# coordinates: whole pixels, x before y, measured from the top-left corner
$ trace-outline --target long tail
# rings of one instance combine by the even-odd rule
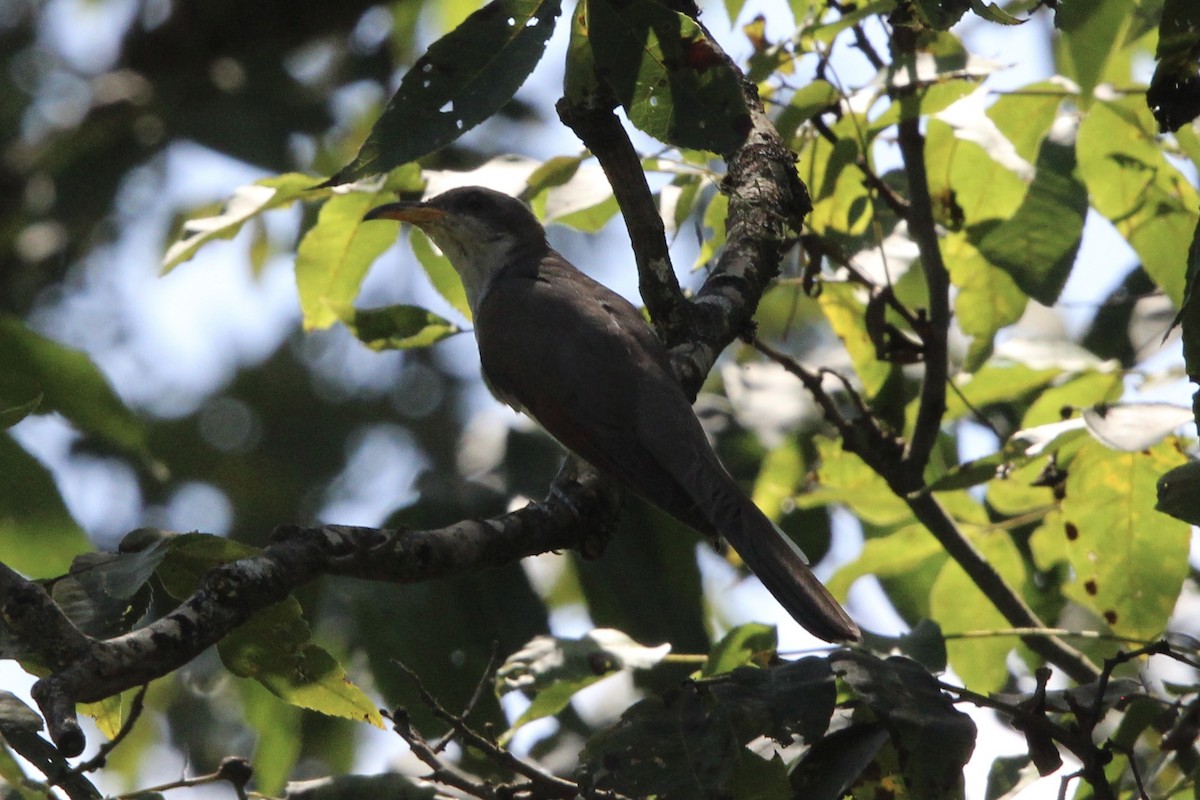
[[[803,553],[759,510],[717,463],[715,470],[708,466],[696,465],[689,476],[696,490],[693,497],[700,501],[695,509],[731,544],[751,570],[795,620],[813,635],[830,642],[857,641],[862,638],[860,629],[809,568]]]
[[[812,634],[826,641],[857,641],[862,638],[860,629],[809,568],[796,546],[742,494],[745,503],[722,532],[747,565],[795,620]]]

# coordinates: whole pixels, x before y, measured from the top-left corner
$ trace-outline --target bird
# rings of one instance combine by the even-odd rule
[[[754,504],[722,466],[671,367],[667,349],[635,307],[623,297],[583,273],[548,245],[545,228],[521,200],[477,185],[451,189],[424,201],[387,203],[368,211],[363,221],[385,219],[408,223],[420,229],[438,246],[462,280],[473,321],[484,381],[497,399],[534,418],[557,442],[627,489],[707,537],[723,536],[782,606],[804,629],[827,642],[860,641],[859,627],[812,572],[799,548]]]

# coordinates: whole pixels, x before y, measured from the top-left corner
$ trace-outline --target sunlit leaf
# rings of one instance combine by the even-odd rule
[[[872,575],[882,578],[906,576],[919,569],[931,565],[937,570],[947,557],[939,542],[923,527],[915,524],[903,527],[888,535],[867,540],[859,557],[843,567],[826,583],[831,592],[840,597],[845,597],[852,583],[863,575]]]
[[[1043,143],[1037,159],[1035,176],[1021,205],[1012,216],[996,225],[980,226],[972,237],[982,257],[1009,274],[1024,293],[1047,306],[1054,304],[1067,281],[1081,242],[1088,205],[1087,189],[1074,177],[1075,161],[1073,148],[1047,140]]]
[[[330,197],[322,206],[315,225],[307,232],[297,247],[295,271],[305,331],[327,328],[340,319],[345,321],[362,282],[375,259],[395,241],[399,226],[378,221],[363,222],[363,217],[378,201],[378,194],[351,192]]]
[[[1077,140],[1079,175],[1087,185],[1093,207],[1110,220],[1138,254],[1147,273],[1178,307],[1184,301],[1185,271],[1180,266],[1187,263],[1189,246],[1200,217],[1200,194],[1165,156],[1156,139],[1155,124],[1149,112],[1139,100],[1126,98],[1115,101],[1094,103],[1081,122]]]
[[[334,657],[313,642],[299,602],[292,596],[258,612],[218,643],[217,648],[225,667],[236,676],[254,678],[269,691],[290,704],[329,715],[369,723],[382,728],[383,723],[375,704],[356,686],[348,681],[344,670]],[[166,554],[156,573],[168,593],[181,600],[194,592],[206,574],[222,564],[256,556],[260,551],[256,548],[221,537],[202,534],[180,534],[168,540]]]
[[[816,443],[820,454],[820,464],[810,489],[796,498],[797,508],[809,508],[834,503],[844,504],[857,516],[876,525],[885,526],[894,525],[911,518],[912,513],[907,504],[890,490],[882,477],[872,470],[857,456],[842,449],[839,443],[819,438]]]
[[[1062,0],[1058,3],[1055,15],[1055,26],[1061,31],[1064,73],[1076,81],[1086,97],[1103,79],[1108,61],[1123,44],[1124,35],[1132,20],[1127,0]]]
[[[375,703],[360,689],[349,681],[343,668],[329,652],[311,642],[311,632],[296,598],[289,598],[257,613],[218,643],[217,648],[224,664],[233,674],[254,679],[276,696],[293,705],[330,715],[368,723],[383,728],[383,722]]]
[[[806,465],[802,453],[794,440],[788,439],[765,455],[759,470],[751,496],[756,506],[772,520],[777,522],[783,514],[786,505],[790,503],[802,482],[806,471]]]
[[[1115,632],[1137,638],[1151,638],[1160,635],[1173,608],[1186,573],[1190,526],[1156,511],[1156,483],[1162,474],[1185,461],[1175,441],[1168,440],[1142,452],[1113,451],[1096,442],[1085,445],[1074,458],[1065,484],[1066,496],[1062,503],[1062,523],[1068,555],[1076,578],[1064,588],[1072,599],[1095,611]]]
[[[867,329],[865,296],[867,291],[850,283],[825,283],[818,298],[818,302],[832,330],[846,348],[866,398],[873,398],[881,389],[891,373],[892,365],[879,358],[876,345]]]
[[[170,246],[164,257],[162,269],[165,274],[178,265],[192,258],[201,245],[213,240],[232,238],[246,222],[269,210],[288,206],[303,196],[305,192],[313,187],[318,179],[299,173],[287,173],[238,188],[226,202],[220,214],[215,216],[193,219],[186,222],[179,240]]]
[[[374,350],[395,349],[406,349],[426,347],[461,331],[458,326],[423,308],[406,305],[394,305],[375,309],[356,309],[348,326],[361,341]]]
[[[765,666],[777,657],[778,639],[775,627],[756,623],[748,623],[739,626],[728,632],[711,650],[701,670],[701,675],[708,677],[730,672],[736,667]]]
[[[434,288],[452,307],[469,320],[472,316],[465,289],[461,279],[447,257],[434,247],[430,239],[422,232],[415,228],[410,230],[409,241],[410,247]]]
[[[948,634],[976,631],[1003,631],[1011,626],[958,563],[948,558],[933,588],[930,600],[931,615]],[[1009,678],[1005,655],[1017,645],[1016,637],[992,637],[969,639],[957,639],[950,637],[946,644],[950,665],[966,684],[980,687],[980,691],[996,691],[1003,687]],[[1003,530],[984,532],[973,526],[961,526],[962,531],[991,566],[1005,579],[1009,586],[1019,591],[1026,579],[1024,566],[1020,554],[1009,535]]]
[[[463,21],[455,30],[435,42],[407,73],[353,161],[328,180],[325,185],[338,185],[372,174],[385,172],[443,147],[497,112],[516,92],[540,59],[560,10],[559,0],[495,0]]]

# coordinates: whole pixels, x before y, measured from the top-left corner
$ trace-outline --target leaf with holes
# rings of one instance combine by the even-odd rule
[[[326,182],[325,186],[340,185],[371,174],[381,173],[442,148],[498,111],[511,99],[541,58],[561,8],[559,0],[495,0],[469,17],[453,31],[435,42],[407,73],[353,161]]]
[[[738,76],[697,22],[652,0],[588,0],[588,27],[591,49],[600,77],[606,81],[636,127],[659,140],[680,147],[704,150],[726,155],[740,146],[749,132],[751,123]]]

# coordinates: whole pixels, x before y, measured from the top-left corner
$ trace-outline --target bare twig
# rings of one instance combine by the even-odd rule
[[[518,758],[508,751],[472,729],[462,718],[448,711],[425,687],[419,676],[400,661],[393,659],[393,664],[399,668],[414,685],[422,701],[434,715],[451,726],[457,737],[470,746],[479,750],[495,763],[525,778],[535,785],[541,796],[551,797],[575,798],[581,790],[576,783],[544,773],[536,767]]]
[[[465,721],[471,714],[481,698],[485,689],[493,679],[498,665],[499,651],[499,642],[493,642],[492,651],[487,665],[481,675],[480,679],[459,718]],[[455,731],[452,727],[434,746],[434,751],[440,753],[454,738]]]
[[[443,760],[436,751],[412,726],[407,710],[398,709],[393,712],[383,714],[393,723],[393,729],[409,746],[413,754],[433,770],[427,779],[455,788],[469,795],[487,800],[497,797],[495,789],[486,783],[476,779],[454,765]]]
[[[74,768],[76,772],[89,772],[106,766],[108,756],[129,734],[139,719],[144,708],[144,701],[148,688],[148,684],[141,686],[131,701],[129,712],[117,733],[111,740],[101,744],[96,755],[87,761],[81,763]]]

